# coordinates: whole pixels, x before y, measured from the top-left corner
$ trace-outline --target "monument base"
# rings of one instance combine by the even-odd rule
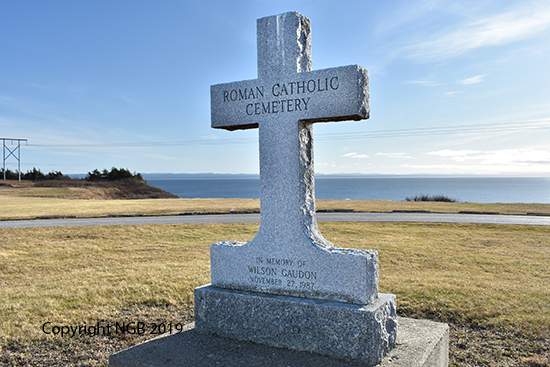
[[[207,285],[195,289],[195,330],[203,334],[211,334],[243,341],[250,341],[277,347],[317,353],[340,359],[355,359],[371,367],[379,364],[386,353],[395,346],[397,331],[396,300],[393,294],[379,294],[378,300],[366,305],[360,305],[294,297],[230,290]]]
[[[292,366],[311,367],[325,366],[338,367],[365,367],[364,363],[348,360],[341,360],[313,353],[282,349],[254,343],[237,341],[232,339],[196,333],[192,322],[181,333],[159,337],[109,356],[109,367],[209,367],[213,366],[236,367]],[[448,367],[448,358],[449,327],[445,324],[429,321],[398,317],[399,326],[396,347],[390,351],[377,367]]]

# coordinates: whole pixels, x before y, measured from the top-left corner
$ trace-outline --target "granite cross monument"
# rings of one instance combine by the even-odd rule
[[[230,130],[259,128],[261,201],[261,221],[257,235],[249,242],[224,241],[211,246],[211,285],[195,289],[196,331],[302,350],[308,350],[339,357],[361,359],[370,363],[379,362],[384,354],[394,345],[396,334],[395,295],[378,294],[378,256],[376,251],[336,248],[322,236],[317,227],[315,216],[313,149],[313,123],[320,122],[367,119],[369,115],[368,88],[368,71],[356,65],[311,71],[310,20],[296,11],[257,20],[258,79],[211,86],[211,107],[212,127]],[[280,328],[274,331],[273,322]]]
[[[261,223],[257,236],[250,243],[222,242],[211,247],[211,285],[227,288],[363,304],[373,301],[378,295],[378,265],[376,252],[370,251],[336,249],[318,231],[315,216],[313,149],[313,122],[368,119],[368,71],[357,65],[315,71],[311,71],[310,25],[308,19],[296,13],[288,13],[258,20],[258,79],[211,86],[211,103],[212,127],[231,130],[259,127],[261,202]]]

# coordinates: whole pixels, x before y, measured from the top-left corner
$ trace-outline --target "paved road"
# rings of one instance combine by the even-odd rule
[[[317,221],[322,222],[418,222],[441,223],[474,223],[497,224],[536,225],[550,226],[550,216],[491,215],[477,214],[446,214],[424,213],[317,213]],[[260,214],[216,214],[214,215],[187,215],[165,216],[130,217],[84,218],[50,219],[0,221],[0,228],[46,227],[59,226],[120,225],[165,224],[219,223],[259,223]]]

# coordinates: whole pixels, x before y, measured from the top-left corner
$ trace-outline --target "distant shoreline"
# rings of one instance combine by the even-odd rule
[[[343,173],[333,174],[315,173],[315,178],[550,178],[550,171],[547,176],[541,175],[505,174],[501,175],[484,175],[462,174],[374,174],[352,173]],[[259,174],[239,173],[240,174],[222,173],[142,173],[143,178],[146,180],[150,179],[155,180],[186,179],[259,179]],[[72,178],[84,178],[87,174],[67,174]]]

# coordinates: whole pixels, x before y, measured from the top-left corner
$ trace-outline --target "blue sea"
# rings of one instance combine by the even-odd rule
[[[420,195],[443,195],[461,202],[490,203],[550,203],[550,178],[517,177],[513,178],[501,177],[317,177],[315,182],[316,188],[316,199],[385,200],[402,201]],[[146,177],[147,183],[177,195],[182,198],[260,198],[260,191],[259,178],[195,178],[155,179]]]

